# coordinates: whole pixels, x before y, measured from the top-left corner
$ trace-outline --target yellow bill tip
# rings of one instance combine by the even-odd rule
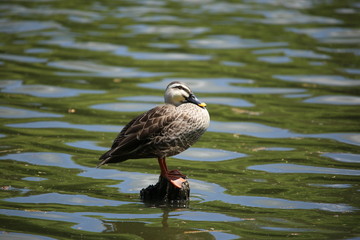
[[[203,103],[198,104],[198,106],[202,107],[206,107],[207,106],[206,103],[203,102]]]

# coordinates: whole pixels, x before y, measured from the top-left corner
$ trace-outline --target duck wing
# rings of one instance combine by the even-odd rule
[[[144,151],[154,137],[160,134],[163,129],[179,118],[181,114],[175,111],[175,106],[168,104],[164,105],[158,106],[136,117],[125,126],[115,139],[110,150],[102,155],[100,158],[101,162],[98,167],[106,163],[117,162],[121,162],[131,158],[135,159],[138,158],[157,157],[146,151]]]

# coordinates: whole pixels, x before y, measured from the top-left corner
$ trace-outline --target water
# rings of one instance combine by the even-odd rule
[[[196,0],[176,1],[89,1],[82,3],[71,1],[1,1],[0,6],[0,95],[1,143],[0,150],[1,180],[0,239],[240,239],[359,239],[360,111],[360,44],[360,4],[356,1],[275,0],[237,1]],[[212,120],[210,128],[194,147],[168,160],[169,167],[188,175],[191,188],[191,200],[189,208],[150,208],[139,201],[139,190],[157,182],[159,171],[157,161],[151,159],[133,160],[96,169],[99,156],[109,148],[114,137],[127,122],[140,113],[162,102],[164,89],[168,83],[176,80],[187,82],[201,100],[207,103]]]

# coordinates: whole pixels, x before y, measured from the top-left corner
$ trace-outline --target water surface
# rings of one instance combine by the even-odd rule
[[[0,239],[220,239],[359,239],[360,111],[360,88],[359,3],[355,1],[314,1],[250,0],[227,1],[201,0],[171,1],[88,1],[84,3],[68,1],[5,1],[0,2],[0,97],[1,140],[0,153],[1,178],[0,193]],[[122,127],[139,114],[163,102],[164,89],[172,81],[183,81],[189,85],[200,100],[206,103],[211,116],[211,125],[199,142],[185,152],[167,159],[168,167],[186,173],[191,189],[190,203],[188,208],[150,208],[139,200],[139,190],[157,182],[160,172],[156,159],[138,159],[96,168],[99,156],[108,149]]]

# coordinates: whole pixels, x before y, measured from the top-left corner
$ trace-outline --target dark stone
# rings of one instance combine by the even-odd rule
[[[176,187],[166,178],[160,176],[158,181],[155,185],[151,185],[145,188],[140,191],[140,198],[145,204],[149,206],[166,207],[186,208],[189,204],[190,191],[190,187],[188,182],[185,178],[185,182],[182,183],[182,189]]]

